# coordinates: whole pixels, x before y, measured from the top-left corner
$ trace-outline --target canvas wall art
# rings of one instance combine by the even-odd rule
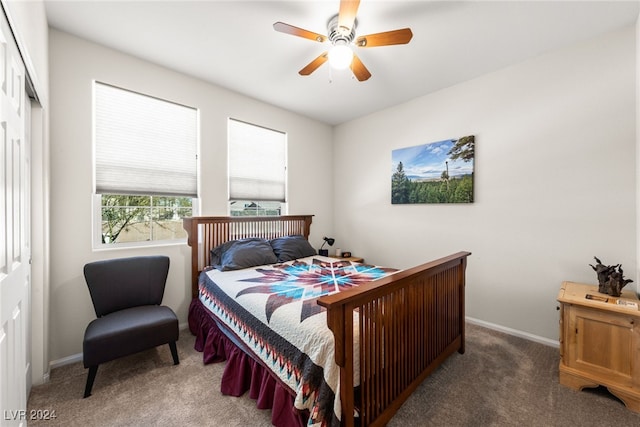
[[[474,199],[474,155],[475,137],[471,135],[454,139],[450,139],[404,148],[392,150],[392,177],[391,200],[392,204],[441,203],[472,203]]]

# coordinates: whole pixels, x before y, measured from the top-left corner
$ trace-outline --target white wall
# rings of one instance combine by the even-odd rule
[[[550,340],[558,340],[557,294],[562,280],[598,283],[589,265],[597,255],[605,263],[622,263],[628,277],[635,279],[636,261],[635,82],[635,28],[627,28],[568,49],[560,50],[342,125],[334,130],[334,199],[335,233],[340,247],[375,263],[405,268],[460,250],[470,250],[467,280],[467,316]],[[466,135],[476,135],[475,203],[460,205],[390,205],[391,150]]]
[[[143,254],[166,254],[172,258],[164,302],[176,311],[182,323],[186,322],[188,305],[190,301],[190,259],[187,245],[93,252],[91,244],[92,148],[91,90],[94,79],[198,108],[201,115],[201,194],[203,215],[227,215],[226,166],[226,119],[231,117],[288,132],[289,188],[289,214],[315,214],[310,241],[319,246],[322,236],[332,231],[331,186],[319,185],[316,177],[323,175],[330,177],[332,154],[332,130],[329,126],[106,48],[56,30],[50,30],[51,128],[51,163],[53,180],[51,194],[51,359],[55,361],[80,353],[84,329],[95,316],[82,274],[83,264],[94,260]]]

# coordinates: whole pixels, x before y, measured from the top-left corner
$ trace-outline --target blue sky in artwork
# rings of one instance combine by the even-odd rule
[[[448,161],[449,176],[452,177],[470,174],[473,172],[473,161],[467,162],[460,160],[453,161],[449,159],[448,153],[456,140],[451,139],[410,147],[394,150],[392,152],[392,173],[396,172],[399,162],[403,162],[403,168],[407,177],[413,180],[429,180],[440,179],[442,172],[446,170],[446,161]]]

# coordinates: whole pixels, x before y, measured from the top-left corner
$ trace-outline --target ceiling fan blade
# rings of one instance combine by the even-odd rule
[[[371,76],[371,74],[358,57],[354,54],[352,62],[350,67],[352,71],[355,76],[359,81],[363,81],[368,80]]]
[[[372,47],[403,44],[407,44],[412,38],[413,34],[410,28],[406,28],[397,30],[367,35],[358,37],[355,42],[355,45],[359,47]]]
[[[323,35],[316,33],[300,28],[281,22],[277,22],[272,25],[276,31],[304,38],[322,43],[326,41],[327,37]]]
[[[328,57],[328,52],[323,52],[322,54],[317,57],[306,66],[302,69],[299,72],[300,75],[305,75],[303,76],[309,75],[327,61]]]
[[[347,29],[347,33],[349,33],[353,27],[354,22],[356,17],[360,1],[341,0],[339,12],[338,25],[340,27]]]

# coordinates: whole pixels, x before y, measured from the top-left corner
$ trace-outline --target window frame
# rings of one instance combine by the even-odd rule
[[[233,210],[230,208],[236,202],[269,203],[279,203],[280,215],[286,215],[288,211],[288,192],[289,188],[288,181],[288,133],[284,131],[279,130],[247,121],[231,117],[227,117],[227,212],[229,216],[241,216],[239,215],[232,215]],[[283,181],[284,189],[284,200],[282,201],[255,199],[243,199],[231,198],[231,156],[230,152],[231,140],[231,129],[230,122],[232,121],[244,125],[261,129],[282,135],[283,139],[283,145],[282,149],[283,155],[282,163],[284,170],[284,177]],[[274,215],[244,215],[248,217],[267,216],[276,216]]]
[[[92,232],[93,248],[95,251],[142,247],[154,247],[167,246],[184,245],[187,237],[174,239],[152,240],[126,242],[102,243],[102,194],[93,193],[92,198]],[[200,198],[192,198],[192,216],[199,216],[200,208]]]

